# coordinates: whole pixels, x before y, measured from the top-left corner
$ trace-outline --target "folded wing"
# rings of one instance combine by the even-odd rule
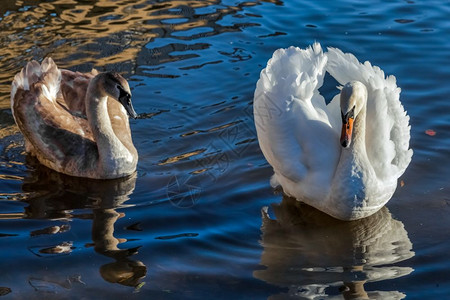
[[[92,166],[84,166],[88,162],[97,161],[97,159],[86,159],[86,153],[98,157],[98,151],[86,119],[76,117],[63,106],[58,100],[61,75],[60,71],[51,59],[45,59],[42,64],[32,61],[15,77],[12,84],[11,103],[14,118],[25,138],[28,150],[41,158],[43,163],[50,167],[57,164],[58,169],[65,168],[65,164],[79,163],[81,169],[92,168]],[[83,158],[74,162],[73,158]]]

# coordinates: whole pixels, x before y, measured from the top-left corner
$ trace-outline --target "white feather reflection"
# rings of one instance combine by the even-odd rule
[[[280,205],[273,205],[273,209],[276,219],[271,219],[268,214],[268,207],[262,209],[262,236],[261,243],[264,248],[260,263],[266,268],[254,271],[254,277],[278,286],[288,288],[287,294],[272,295],[270,299],[401,299],[406,296],[399,291],[368,291],[365,287],[365,283],[382,281],[396,278],[411,274],[413,268],[395,265],[414,256],[412,245],[402,222],[393,219],[387,208],[382,209],[374,215],[360,220],[348,222],[336,220],[306,205],[298,203],[294,199],[285,197]]]

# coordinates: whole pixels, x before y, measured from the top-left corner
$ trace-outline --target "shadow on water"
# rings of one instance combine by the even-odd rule
[[[121,208],[127,207],[126,203],[135,188],[136,178],[136,173],[126,178],[111,180],[91,180],[63,175],[37,164],[33,159],[29,158],[28,164],[36,166],[34,170],[24,179],[22,189],[29,196],[23,201],[26,205],[23,214],[15,214],[15,218],[30,219],[59,220],[64,224],[36,229],[30,232],[30,237],[60,234],[71,230],[70,222],[77,219],[92,221],[92,229],[91,233],[92,243],[87,243],[85,247],[93,247],[96,253],[112,259],[114,261],[102,265],[99,269],[99,273],[105,281],[131,287],[138,289],[144,284],[141,280],[146,276],[147,268],[141,261],[132,259],[133,255],[137,254],[140,246],[131,248],[119,249],[119,244],[126,243],[126,239],[114,237],[114,225],[119,218],[125,217],[125,213],[116,211]],[[42,258],[68,254],[75,248],[72,242],[65,241],[49,246],[32,247],[28,249],[37,256]],[[29,283],[37,291],[42,292],[58,286],[67,288],[74,282],[84,283],[76,276],[61,282],[50,281],[36,278],[30,278]],[[0,219],[7,219],[8,215],[0,214]]]
[[[269,299],[321,299],[340,294],[346,299],[401,299],[406,296],[399,291],[372,291],[366,287],[369,283],[394,279],[413,273],[413,268],[396,265],[414,256],[412,245],[402,222],[393,219],[388,209],[384,207],[374,215],[357,221],[346,222],[337,220],[291,198],[284,197],[281,204],[273,205],[273,209],[276,219],[270,219],[267,206],[262,211],[262,237],[261,242],[264,248],[261,259],[261,263],[266,269],[254,271],[254,277],[284,288],[288,288],[287,294],[274,295]]]

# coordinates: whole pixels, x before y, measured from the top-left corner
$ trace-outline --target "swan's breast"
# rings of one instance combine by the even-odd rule
[[[356,205],[362,205],[378,185],[378,181],[375,173],[364,151],[355,151],[355,149],[342,149],[340,160],[333,178],[330,193],[331,191],[330,197],[338,199],[353,199]]]

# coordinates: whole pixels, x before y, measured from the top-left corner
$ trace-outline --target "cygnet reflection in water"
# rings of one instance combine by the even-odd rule
[[[118,245],[128,241],[123,238],[115,238],[114,233],[114,226],[117,220],[125,216],[124,212],[118,212],[117,209],[126,206],[126,202],[134,190],[137,178],[136,173],[128,177],[111,180],[94,180],[68,176],[49,169],[35,162],[30,158],[29,164],[36,167],[29,177],[24,179],[23,191],[28,193],[29,198],[23,201],[29,205],[25,209],[24,217],[31,219],[58,219],[62,222],[75,219],[92,219],[92,244],[87,244],[86,248],[92,246],[96,253],[112,258],[113,262],[107,263],[99,267],[99,272],[102,278],[109,282],[133,287],[138,289],[144,284],[143,279],[146,275],[147,267],[140,261],[129,258],[138,253],[138,247],[120,249]],[[30,235],[36,235],[36,233],[49,235],[71,230],[71,225],[67,224],[33,231]],[[43,255],[42,250],[61,248],[57,245],[36,251],[39,255]],[[71,252],[75,247],[71,247],[65,253]],[[86,212],[86,209],[92,209],[92,213]],[[49,256],[56,253],[44,253]],[[70,242],[65,242],[71,245],[76,243]],[[58,226],[62,230],[55,230]],[[82,211],[77,214],[77,210]]]

